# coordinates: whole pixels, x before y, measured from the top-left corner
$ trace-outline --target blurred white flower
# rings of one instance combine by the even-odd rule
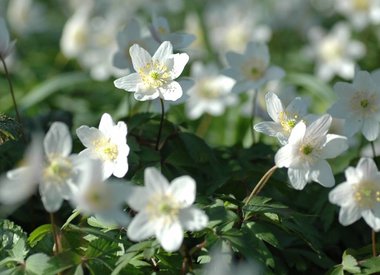
[[[352,136],[360,130],[368,141],[373,141],[379,136],[380,108],[380,92],[379,85],[369,73],[364,71],[360,71],[356,73],[353,83],[339,82],[334,85],[334,89],[338,95],[339,99],[328,111],[334,117],[345,119],[344,131],[345,130],[345,135]]]
[[[162,43],[164,41],[168,41],[172,44],[174,49],[177,50],[183,49],[189,46],[196,38],[194,35],[185,33],[177,32],[171,32],[170,29],[169,24],[166,18],[154,16],[151,28],[151,31],[152,35],[158,43]]]
[[[325,159],[335,158],[348,148],[346,137],[332,134],[327,134],[332,120],[331,115],[325,115],[313,122],[307,127],[302,120],[293,128],[288,140],[288,144],[279,149],[275,156],[275,162],[278,167],[284,167],[288,168],[288,175],[292,186],[296,189],[302,190],[308,182],[315,181],[325,187],[331,187],[336,183],[330,166]]]
[[[345,172],[346,181],[334,188],[329,194],[329,199],[331,203],[339,205],[341,208],[339,214],[339,220],[342,225],[346,226],[351,224],[363,217],[367,224],[375,231],[380,231],[380,174],[374,161],[369,158],[361,158],[357,166],[358,167],[348,167]]]
[[[177,54],[173,54],[173,48],[170,42],[164,41],[160,46],[152,57],[146,50],[135,44],[130,48],[130,53],[134,69],[136,72],[115,80],[114,84],[117,88],[127,90],[125,91],[134,92],[135,99],[141,101],[152,100],[159,97],[165,100],[175,101],[181,97],[183,93],[182,89],[179,83],[173,80],[179,77],[190,57],[185,53]]]
[[[157,48],[158,44],[151,36],[146,34],[141,28],[137,20],[135,19],[129,21],[123,29],[117,35],[118,50],[113,57],[113,65],[118,68],[123,69],[128,69],[130,73],[133,69],[133,66],[131,57],[129,53],[129,49],[133,44],[137,44],[146,49],[150,53],[154,52]]]
[[[297,123],[305,120],[304,118],[307,112],[307,104],[299,97],[294,98],[286,108],[284,108],[282,102],[275,93],[270,92],[265,95],[267,108],[267,112],[273,121],[266,121],[258,123],[254,125],[254,129],[259,132],[272,136],[277,137],[281,144],[285,145],[287,142],[291,132]]]
[[[104,177],[102,173],[103,170],[101,161],[97,160],[88,160],[82,166],[83,172],[82,172],[79,184],[72,186],[72,191],[73,195],[71,201],[72,205],[81,213],[87,215],[94,215],[101,220],[111,224],[117,224],[121,226],[126,226],[130,220],[129,216],[121,209],[125,203],[125,199],[130,195],[130,187],[127,183],[115,180],[109,180],[106,182],[102,180]]]
[[[335,9],[340,13],[347,17],[352,24],[357,30],[361,30],[370,24],[380,24],[380,0],[335,0]]]
[[[124,122],[120,121],[115,125],[110,115],[106,113],[102,115],[99,125],[99,128],[84,126],[80,126],[76,131],[78,137],[86,149],[80,152],[80,155],[90,158],[101,160],[104,180],[112,175],[120,178],[124,177],[128,170],[128,161],[127,157],[130,150],[126,142],[127,130],[127,126]]]
[[[10,36],[4,19],[0,17],[0,57],[4,60],[13,50],[15,43],[15,41],[10,42]]]
[[[355,71],[355,61],[359,59],[365,55],[366,49],[362,42],[351,39],[351,33],[349,27],[344,23],[337,23],[327,35],[321,28],[317,27],[314,28],[309,31],[310,46],[306,50],[308,55],[312,58],[316,60],[316,73],[319,78],[326,81],[331,80],[335,74],[345,79],[352,79]]]
[[[127,202],[132,209],[139,212],[133,219],[128,227],[127,234],[130,239],[134,241],[140,241],[152,236],[156,236],[163,248],[169,252],[175,251],[179,249],[183,240],[183,230],[199,231],[206,227],[208,221],[208,217],[203,211],[192,205],[194,203],[196,192],[196,183],[191,177],[187,176],[178,177],[169,184],[168,180],[155,168],[151,167],[145,169],[144,177],[145,187],[136,187]]]
[[[186,102],[186,112],[189,118],[193,119],[197,119],[205,112],[215,116],[223,115],[226,107],[237,103],[237,99],[236,95],[231,93],[231,90],[235,82],[233,79],[219,74],[216,66],[212,65],[205,66],[199,62],[195,62],[191,68],[191,75],[195,82],[194,86],[188,90],[188,94],[189,98]]]
[[[280,79],[285,75],[285,72],[280,68],[276,66],[270,66],[270,57],[267,45],[253,42],[249,42],[245,50],[244,54],[241,54],[233,52],[229,52],[226,54],[226,58],[230,67],[224,70],[224,74],[236,80],[236,82],[232,90],[233,92],[238,93],[244,92],[253,89],[258,89],[271,80]]]
[[[32,194],[36,187],[39,186],[39,192],[45,208],[48,212],[55,212],[60,208],[64,199],[67,200],[71,198],[71,193],[70,186],[77,184],[80,175],[80,171],[79,167],[83,159],[75,155],[70,155],[72,147],[72,141],[69,130],[65,124],[61,122],[54,122],[51,126],[45,137],[43,142],[44,154],[40,145],[34,141],[30,150],[26,157],[25,166],[9,171],[6,176],[1,185],[0,193],[1,201],[7,204],[14,204],[22,201]],[[7,198],[6,195],[13,191],[20,194]]]

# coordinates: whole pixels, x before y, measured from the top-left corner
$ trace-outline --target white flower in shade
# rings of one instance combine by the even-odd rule
[[[42,137],[38,136],[34,136],[31,143],[26,151],[20,167],[9,171],[4,175],[1,176],[0,181],[0,202],[5,205],[16,205],[22,203],[32,195],[36,190],[41,176],[41,172],[43,168],[43,154]]]
[[[259,132],[272,136],[277,137],[281,144],[285,145],[286,144],[291,132],[295,126],[299,121],[303,120],[306,114],[307,108],[307,104],[299,97],[294,98],[285,109],[281,101],[275,93],[268,92],[265,97],[267,107],[267,111],[269,115],[273,121],[266,121],[258,123],[254,125],[254,129]]]
[[[192,65],[191,71],[191,75],[194,79],[195,85],[188,90],[189,99],[186,102],[186,112],[189,118],[193,119],[197,119],[205,112],[215,116],[223,115],[226,107],[237,103],[237,99],[236,95],[231,93],[231,89],[236,81],[223,75],[219,75],[216,67],[212,65],[204,66],[201,62],[197,62]]]
[[[83,171],[81,175],[79,185],[72,185],[72,194],[73,192],[71,203],[80,213],[87,215],[94,215],[101,220],[111,224],[117,224],[121,226],[126,226],[130,220],[129,216],[123,211],[123,206],[125,203],[125,198],[129,196],[130,188],[128,184],[119,180],[109,180],[106,182],[102,180],[104,178],[102,174],[102,164],[100,160],[92,160],[88,159],[81,167]]]
[[[368,141],[373,141],[379,136],[380,108],[380,88],[368,72],[363,71],[359,71],[355,76],[353,83],[339,82],[335,84],[334,89],[338,95],[339,99],[328,111],[334,117],[345,119],[344,130],[347,136],[352,136],[360,130]]]
[[[346,226],[351,224],[363,217],[366,222],[373,230],[378,231],[380,230],[380,174],[374,161],[369,158],[361,158],[356,168],[350,167],[345,170],[346,181],[334,188],[329,194],[329,199],[331,203],[339,205],[341,208],[339,214],[339,220],[342,225]]]
[[[169,24],[166,18],[154,16],[153,19],[151,30],[152,35],[155,39],[157,42],[161,43],[164,41],[168,41],[172,43],[174,49],[182,49],[187,47],[195,40],[195,36],[191,34],[176,32],[171,32],[170,29]]]
[[[337,11],[347,17],[352,24],[357,30],[361,30],[370,24],[376,24],[380,23],[380,0],[335,0],[335,7]]]
[[[171,42],[165,41],[160,46],[152,57],[149,53],[138,45],[134,44],[130,49],[130,53],[132,60],[133,66],[136,72],[118,79],[114,81],[114,85],[119,89],[123,89],[130,92],[134,92],[135,99],[141,101],[152,100],[159,97],[165,100],[175,101],[181,97],[183,92],[181,87],[178,82],[173,80],[179,77],[190,57],[185,53],[177,54],[173,54],[173,48]]]
[[[352,79],[355,71],[355,61],[364,56],[366,51],[364,44],[362,42],[351,39],[351,32],[347,24],[339,23],[333,27],[331,31],[327,34],[321,29],[317,27],[313,29],[309,32],[309,36],[311,44],[308,49],[310,57],[316,60],[316,68],[315,68],[317,76],[321,79],[327,81],[331,80],[335,74],[345,79]]]
[[[132,209],[139,212],[130,223],[127,232],[129,238],[134,241],[140,241],[152,236],[156,236],[163,248],[169,252],[178,250],[182,244],[183,238],[183,230],[197,231],[205,228],[208,222],[208,217],[203,211],[192,205],[195,199],[196,191],[196,185],[194,180],[188,176],[179,177],[173,180],[170,185],[164,176],[155,168],[146,168],[144,175],[145,187],[136,187],[127,202]]]
[[[0,17],[0,57],[4,60],[13,50],[15,43],[15,41],[10,42],[10,36],[4,19]]]
[[[302,190],[308,182],[314,181],[325,187],[331,187],[336,183],[330,166],[325,159],[335,158],[348,148],[347,142],[347,138],[342,136],[327,133],[331,124],[332,119],[330,115],[324,115],[313,122],[307,127],[302,120],[293,128],[288,140],[288,144],[279,149],[275,156],[275,162],[278,167],[284,167],[288,168],[288,175],[292,186],[296,189]]]
[[[9,193],[11,189],[6,190],[9,186],[10,181],[19,190],[23,189],[22,194],[14,197],[22,196],[22,199],[17,197],[17,201],[23,200],[35,190],[38,184],[41,198],[45,208],[48,212],[55,212],[60,208],[64,199],[66,200],[70,199],[71,195],[70,185],[77,184],[78,179],[80,172],[78,168],[82,159],[76,155],[70,155],[72,147],[72,142],[69,130],[65,124],[61,122],[54,122],[51,126],[45,137],[43,142],[44,156],[38,146],[34,145],[26,160],[26,166],[12,170],[7,173],[7,178],[8,184],[4,185],[4,190]]]
[[[126,142],[127,130],[127,126],[124,122],[120,121],[115,125],[110,115],[106,113],[102,115],[99,128],[84,126],[80,126],[76,131],[78,137],[82,143],[87,148],[80,153],[80,155],[94,159],[98,159],[102,161],[103,167],[103,173],[104,179],[110,177],[112,174],[117,177],[120,178],[124,177],[128,170],[128,161],[127,157],[130,149]]]
[[[145,35],[138,22],[136,19],[131,19],[126,25],[117,35],[118,50],[113,57],[113,65],[118,68],[123,69],[133,70],[133,66],[131,57],[129,53],[129,49],[133,44],[137,44],[144,48],[149,52],[153,52],[158,48],[158,43],[150,36]]]
[[[269,81],[282,78],[285,74],[283,70],[276,66],[270,66],[270,57],[267,45],[253,42],[249,42],[243,55],[241,54],[233,52],[228,52],[226,55],[227,60],[230,67],[224,70],[224,74],[236,80],[236,84],[234,86],[232,92],[239,93],[247,91],[251,89],[257,89],[261,87]]]

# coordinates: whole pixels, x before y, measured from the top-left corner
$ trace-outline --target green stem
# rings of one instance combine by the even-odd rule
[[[255,131],[253,127],[255,123],[256,110],[257,102],[258,92],[256,89],[254,92],[253,102],[251,118],[251,125],[250,125],[252,136],[252,144],[255,144]]]
[[[159,150],[159,146],[162,132],[163,125],[165,112],[164,108],[164,104],[163,99],[160,98],[161,108],[161,118],[160,123],[159,130],[158,134],[155,148],[157,151]]]
[[[377,256],[376,247],[376,233],[373,229],[371,234],[372,246],[372,253],[373,257],[376,257]]]
[[[202,118],[196,131],[196,133],[198,136],[203,138],[207,132],[207,130],[208,130],[212,120],[212,116],[206,113]]]
[[[54,217],[54,214],[49,212],[50,220],[52,228],[52,232],[54,240],[55,248],[54,250],[53,248],[54,255],[57,255],[60,251],[61,250],[60,248],[61,246],[57,230]]]

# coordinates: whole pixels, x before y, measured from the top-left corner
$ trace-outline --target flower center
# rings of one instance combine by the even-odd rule
[[[370,5],[369,0],[354,0],[353,3],[353,5],[354,9],[362,11],[365,11],[369,10]]]
[[[97,186],[93,188],[89,188],[85,194],[85,199],[90,206],[92,210],[96,211],[100,211],[105,210],[110,208],[111,203],[111,199],[108,192],[104,188]]]
[[[165,85],[166,83],[170,81],[170,73],[166,65],[163,64],[157,61],[152,61],[152,62],[145,65],[144,67],[140,68],[138,72],[146,88],[151,88],[156,89],[161,87]]]
[[[369,181],[363,181],[357,186],[355,191],[354,194],[354,199],[359,206],[364,209],[369,209],[373,208],[375,204],[380,202],[380,185],[375,182]]]
[[[158,194],[156,195],[151,197],[151,198],[146,207],[147,212],[149,213],[150,217],[154,219],[159,218],[167,220],[169,222],[175,220],[178,216],[179,210],[180,208],[178,203],[171,195],[165,194]]]
[[[256,80],[262,78],[267,68],[267,64],[261,59],[259,59],[255,58],[250,60],[245,64],[243,66],[243,70],[244,74],[247,79]]]
[[[341,59],[343,53],[343,49],[341,45],[341,42],[334,38],[329,38],[322,42],[322,44],[320,50],[320,54],[323,60],[327,62],[331,62],[331,60]]]
[[[303,145],[300,150],[304,155],[309,155],[313,152],[314,148],[309,144],[305,144],[307,145]]]
[[[279,120],[282,127],[285,132],[290,133],[293,128],[294,128],[298,121],[299,116],[296,114],[292,115],[294,116],[289,118],[287,113],[285,112],[281,112],[279,115]]]
[[[357,91],[352,97],[350,101],[350,105],[352,110],[361,114],[367,116],[371,115],[379,110],[379,108],[376,103],[377,99],[376,95],[363,91]]]
[[[44,179],[51,182],[62,183],[66,182],[71,176],[72,174],[72,163],[67,158],[59,157],[52,157],[49,161],[48,165],[45,169],[44,172]]]
[[[118,156],[118,148],[116,144],[112,143],[110,139],[104,138],[96,140],[93,144],[94,144],[95,150],[98,156],[101,160],[105,160],[114,161]]]

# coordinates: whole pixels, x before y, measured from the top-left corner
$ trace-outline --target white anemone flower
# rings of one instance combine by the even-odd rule
[[[178,177],[169,184],[168,180],[155,168],[146,168],[144,175],[145,187],[135,187],[134,191],[127,202],[132,209],[139,212],[130,223],[127,232],[129,238],[134,241],[140,241],[148,238],[152,236],[156,236],[163,248],[169,252],[175,251],[179,249],[183,240],[183,230],[199,231],[205,228],[208,222],[208,217],[203,211],[192,205],[195,199],[196,191],[196,183],[191,177],[187,176]]]
[[[141,101],[152,100],[159,97],[165,100],[175,101],[181,97],[183,93],[181,86],[174,79],[179,77],[190,57],[185,53],[177,54],[173,54],[173,48],[171,42],[165,41],[160,46],[152,57],[146,50],[135,44],[130,48],[130,53],[134,69],[136,72],[115,80],[114,84],[117,88],[127,90],[125,91],[134,92],[135,99]]]
[[[20,202],[30,196],[38,185],[42,201],[45,208],[48,212],[55,212],[61,207],[63,200],[67,200],[71,198],[71,191],[70,186],[77,184],[80,173],[79,168],[82,158],[75,155],[70,155],[72,148],[72,140],[67,126],[61,122],[54,122],[51,126],[44,139],[43,143],[44,155],[37,145],[34,146],[26,159],[26,165],[22,167],[8,172],[7,177],[0,193],[6,194],[13,190],[10,186],[11,182],[17,190],[24,190],[12,198],[3,198],[0,200],[15,203]]]
[[[345,172],[346,181],[334,188],[329,194],[329,199],[331,203],[339,205],[341,208],[339,214],[339,220],[342,225],[346,226],[351,224],[363,217],[367,224],[375,231],[380,231],[380,173],[377,168],[375,162],[369,158],[361,158],[357,166],[358,167],[348,167]]]
[[[0,17],[0,56],[3,60],[13,51],[15,43],[15,41],[10,42],[10,36],[4,19]]]
[[[195,85],[187,91],[189,98],[186,102],[186,112],[188,117],[192,119],[197,119],[204,113],[208,113],[215,116],[223,115],[226,107],[237,103],[237,99],[236,95],[231,93],[231,90],[235,82],[234,80],[223,75],[219,75],[216,66],[212,65],[205,66],[199,62],[195,62],[191,68],[191,75],[195,81]]]
[[[99,128],[84,126],[80,126],[76,131],[78,137],[82,143],[87,148],[80,153],[81,156],[85,156],[94,159],[98,159],[102,161],[103,167],[103,175],[104,179],[109,178],[112,174],[117,177],[120,178],[124,177],[128,170],[128,161],[127,157],[130,150],[126,142],[127,130],[127,125],[120,120],[116,125],[109,114],[106,113],[102,115],[99,125]]]
[[[195,36],[191,34],[184,33],[178,32],[171,32],[167,19],[163,17],[160,17],[154,16],[153,19],[151,30],[152,35],[155,39],[157,42],[161,43],[164,41],[168,41],[172,43],[174,49],[183,49],[187,47],[195,40]]]
[[[71,203],[79,212],[85,215],[93,215],[105,222],[111,224],[116,224],[122,226],[126,226],[130,220],[129,216],[123,211],[123,206],[125,203],[125,198],[129,196],[130,190],[130,185],[119,180],[113,180],[103,181],[102,168],[102,164],[100,160],[94,160],[88,159],[82,166],[83,171],[81,175],[79,184],[72,186],[72,196]]]
[[[285,145],[287,142],[291,132],[297,123],[304,119],[307,111],[307,104],[299,97],[294,98],[286,108],[284,108],[282,102],[274,92],[268,92],[265,97],[267,107],[267,111],[269,115],[273,121],[266,121],[258,123],[254,125],[254,130],[271,136],[277,137],[281,144]]]
[[[296,189],[302,190],[308,182],[314,181],[325,187],[331,187],[335,184],[335,180],[331,168],[326,159],[335,158],[348,148],[346,137],[327,133],[331,124],[332,119],[330,115],[324,115],[313,122],[307,127],[302,120],[293,128],[288,140],[288,144],[279,149],[275,156],[275,160],[276,166],[288,168],[288,175],[292,186]]]
[[[229,52],[226,54],[226,58],[230,67],[224,70],[224,74],[236,80],[236,84],[234,86],[232,92],[239,93],[247,91],[251,89],[259,89],[270,80],[281,79],[286,73],[280,68],[276,66],[270,66],[270,57],[268,48],[266,44],[249,42],[243,55],[235,52]]]
[[[338,95],[339,99],[328,111],[334,117],[345,119],[344,129],[346,136],[352,136],[360,130],[367,140],[372,141],[376,140],[379,134],[380,110],[380,88],[368,72],[363,71],[359,71],[355,76],[353,83],[339,82],[335,84],[334,89]]]

